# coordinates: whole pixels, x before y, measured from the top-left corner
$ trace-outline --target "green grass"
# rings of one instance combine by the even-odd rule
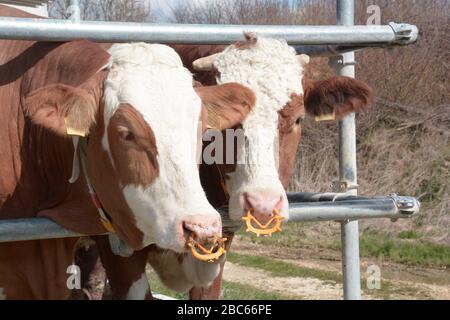
[[[421,235],[414,230],[400,232],[397,236],[384,233],[362,232],[360,238],[360,254],[364,257],[382,257],[387,260],[395,262],[416,265],[444,267],[450,266],[450,247],[436,244],[420,240]],[[314,238],[306,236],[304,229],[306,228],[305,223],[296,223],[292,222],[283,226],[283,232],[274,234],[272,237],[263,237],[257,238],[241,229],[238,234],[247,240],[260,244],[267,244],[280,247],[307,248],[326,248],[336,250],[340,250],[340,237],[338,232],[331,237],[318,236]]]
[[[261,269],[267,272],[274,277],[288,277],[315,278],[331,284],[342,283],[342,274],[339,272],[328,271],[303,267],[290,263],[270,258],[229,252],[227,260],[239,265]],[[362,274],[361,283],[361,287],[365,294],[369,294],[377,298],[386,299],[390,299],[392,294],[401,294],[413,296],[417,296],[417,289],[406,285],[393,285],[392,282],[382,278],[380,289],[372,290],[367,289],[367,281],[363,272]],[[240,299],[237,295],[236,299]]]
[[[397,234],[398,238],[403,239],[417,239],[421,236],[418,233],[412,230],[407,230],[409,231],[403,231]]]
[[[287,224],[282,225],[282,232],[275,233],[270,237],[257,237],[251,233],[245,232],[245,228],[241,228],[237,233],[240,236],[255,243],[262,244],[268,244],[283,247],[306,247],[317,246],[316,239],[308,239],[304,231],[305,227],[305,223],[294,222],[290,222]]]
[[[285,300],[294,299],[295,297],[284,295],[274,292],[270,292],[248,285],[226,281],[223,281],[222,286],[222,299],[225,300]],[[152,291],[152,292],[157,293],[163,294],[177,299],[186,300],[188,299],[188,294],[176,292],[165,287],[154,272],[149,273],[149,279]]]
[[[229,252],[228,256],[228,261],[237,264],[248,267],[258,268],[267,272],[274,277],[290,277],[315,278],[331,284],[342,283],[342,275],[338,272],[326,271],[303,267],[290,263],[270,258]],[[227,300],[282,300],[299,299],[302,297],[285,295],[276,292],[272,292],[260,289],[250,285],[226,281],[222,282],[222,299]],[[387,299],[391,299],[392,294],[403,294],[407,296],[417,296],[418,292],[416,288],[403,285],[394,285],[389,281],[382,279],[380,290],[368,290],[366,287],[366,279],[361,278],[361,287],[365,294],[369,294],[376,298]],[[187,293],[178,293],[165,287],[153,271],[149,276],[152,291],[176,298],[185,300],[189,298]]]
[[[360,252],[361,256],[370,257],[378,257],[400,263],[415,265],[446,267],[450,266],[450,247],[417,240],[413,242],[405,239],[414,239],[415,233],[408,233],[400,234],[397,237],[380,233],[370,233],[364,234],[360,237]],[[335,242],[335,248],[340,249],[340,242]]]
[[[241,254],[230,251],[227,256],[227,261],[241,265],[261,269],[268,272],[273,276],[282,277],[291,277],[314,278],[326,281],[332,281],[336,283],[342,282],[342,276],[337,272],[321,270],[299,266],[294,264],[265,257]]]
[[[291,300],[296,298],[294,297],[284,295],[274,292],[268,292],[254,287],[250,285],[246,285],[234,282],[224,281],[222,287],[222,299],[225,300]]]

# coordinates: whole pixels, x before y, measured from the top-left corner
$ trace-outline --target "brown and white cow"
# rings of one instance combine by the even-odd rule
[[[247,40],[225,48],[221,46],[195,46],[177,45],[171,46],[180,54],[184,64],[194,72],[193,63],[201,71],[196,74],[196,79],[205,84],[237,82],[252,89],[256,97],[256,105],[237,127],[243,130],[245,139],[233,147],[236,154],[246,158],[236,157],[234,164],[201,164],[200,169],[202,183],[209,200],[215,207],[229,206],[229,214],[232,219],[240,220],[250,207],[255,208],[255,216],[262,222],[271,218],[274,208],[278,209],[284,217],[288,218],[288,205],[285,191],[293,170],[296,152],[301,136],[301,122],[305,115],[318,116],[333,114],[337,120],[351,112],[361,111],[370,105],[372,97],[372,90],[361,81],[343,77],[335,77],[320,81],[312,81],[304,78],[305,57],[297,57],[294,49],[281,40],[261,38],[247,35]],[[111,285],[114,298],[143,298],[150,291],[144,270],[147,259],[167,286],[178,291],[185,291],[195,286],[191,291],[191,298],[219,298],[220,292],[221,273],[215,278],[217,270],[214,264],[196,261],[188,257],[152,246],[134,254],[128,258],[118,257],[111,255],[108,242],[101,241],[101,253]],[[229,239],[227,246],[229,248],[233,234],[225,234]]]
[[[172,48],[163,45],[138,43],[114,45],[107,51],[97,44],[82,40],[64,43],[0,40],[0,140],[1,144],[0,165],[0,219],[48,217],[70,230],[85,234],[98,234],[106,231],[98,212],[90,198],[87,184],[92,186],[115,231],[128,245],[137,250],[152,244],[182,254],[187,252],[187,237],[192,234],[206,242],[221,235],[221,221],[218,212],[209,204],[201,187],[198,171],[197,151],[201,146],[198,136],[200,118],[206,118],[206,106],[211,105],[211,97],[225,127],[235,125],[241,118],[229,115],[239,109],[238,115],[247,115],[254,103],[254,96],[250,90],[236,83],[194,90],[192,75],[182,64],[180,58]],[[77,238],[0,243],[0,290],[6,298],[50,299],[67,298],[70,292],[67,286],[67,269],[72,263]],[[35,17],[8,7],[0,6],[0,16]],[[86,144],[86,158],[74,157],[74,142],[80,139]],[[77,159],[87,163],[76,176]],[[223,99],[215,99],[218,91]]]

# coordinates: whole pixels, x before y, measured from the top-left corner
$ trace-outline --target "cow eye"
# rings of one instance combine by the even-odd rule
[[[126,132],[123,137],[123,139],[127,141],[131,141],[135,140],[134,134],[130,132]]]
[[[128,129],[124,127],[120,126],[118,129],[120,138],[125,141],[134,141],[135,139],[135,137],[133,133]]]
[[[300,118],[299,116],[295,122],[296,125],[300,125],[303,121],[304,120],[304,116],[301,116]]]

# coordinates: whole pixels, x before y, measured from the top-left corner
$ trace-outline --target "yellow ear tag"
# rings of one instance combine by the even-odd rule
[[[330,121],[335,120],[335,112],[333,109],[333,112],[329,114],[325,114],[320,116],[316,116],[315,119],[316,122],[325,121]]]
[[[116,233],[115,230],[110,221],[106,220],[102,218],[100,218],[100,220],[103,226],[108,232],[112,233]]]
[[[266,224],[262,225],[251,213],[254,209],[250,209],[244,217],[242,218],[246,223],[247,228],[246,231],[255,233],[258,237],[261,235],[266,235],[271,236],[273,233],[281,231],[281,221],[285,218],[280,215],[278,209],[274,209],[275,214],[273,218],[269,220]],[[252,222],[256,223],[256,227],[252,226]],[[270,225],[274,225],[271,228]]]
[[[208,113],[207,122],[207,128],[210,129],[216,129],[220,128],[220,124],[221,120],[219,115],[215,110],[213,107],[208,106],[207,109]]]
[[[213,262],[216,260],[226,252],[225,248],[225,242],[228,238],[220,238],[215,240],[210,249],[207,249],[204,247],[193,238],[191,237],[190,241],[187,245],[191,250],[192,255],[197,259],[202,261]],[[215,252],[212,251],[217,247]]]
[[[64,120],[66,127],[66,131],[67,135],[74,136],[86,137],[86,132],[83,131],[78,129],[72,128],[68,124],[67,118],[65,116]]]

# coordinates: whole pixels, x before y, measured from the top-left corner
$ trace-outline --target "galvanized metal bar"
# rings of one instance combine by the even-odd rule
[[[360,272],[359,243],[359,230],[358,221],[353,219],[347,219],[341,222],[342,269],[343,273],[343,281],[344,299],[349,300],[361,300]],[[339,121],[339,174],[340,182],[344,182],[347,188],[346,192],[351,195],[357,195],[357,177],[356,154],[356,137],[355,114],[352,114]],[[337,0],[337,24],[348,26],[354,25],[354,13],[355,7],[354,0]],[[337,73],[342,76],[355,77],[355,57],[354,52],[342,53],[342,57],[337,64]]]
[[[266,25],[206,25],[184,24],[161,24],[118,22],[103,22],[83,21],[74,25],[73,21],[44,19],[32,19],[0,17],[0,38],[9,39],[51,41],[67,41],[81,38],[99,42],[127,42],[140,41],[166,43],[217,44],[227,44],[244,39],[243,32],[248,31],[267,36],[286,39],[290,44],[302,44],[319,45],[334,44],[357,45],[375,44],[384,45],[400,45],[412,43],[417,40],[418,30],[416,26],[410,25],[405,25],[410,32],[402,32],[401,37],[391,25],[367,26],[294,26]]]
[[[68,9],[70,10],[70,20],[75,23],[79,23],[81,20],[81,15],[80,4],[79,0],[70,0],[70,5]]]
[[[379,198],[381,199],[358,200],[347,200],[332,202],[298,203],[290,203],[290,217],[289,221],[323,221],[336,220],[340,221],[345,220],[365,219],[376,218],[389,218],[394,219],[411,217],[415,212],[410,211],[406,212],[399,210],[394,201],[390,198]]]
[[[376,218],[388,218],[395,219],[408,218],[418,213],[420,204],[415,198],[407,197],[399,197],[395,195],[373,198],[343,196],[332,201],[316,201],[319,199],[328,199],[333,194],[291,193],[288,195],[290,202],[290,221],[314,222],[314,221]],[[54,222],[46,218],[30,218],[28,219],[22,219],[0,220],[0,242],[22,241],[29,240],[48,239],[85,236],[65,229]],[[237,230],[243,225],[242,221],[231,221],[228,217],[228,209],[221,209],[222,221],[224,228],[231,230]],[[313,202],[292,202],[292,199],[300,199],[310,198]]]
[[[382,198],[386,197],[366,197],[354,195],[350,195],[343,193],[336,193],[332,192],[322,193],[300,192],[288,192],[287,197],[290,204],[291,205],[299,202],[302,203],[320,202],[329,201],[336,202],[334,201],[355,200],[368,200]]]
[[[81,234],[67,230],[54,222],[46,218],[32,218],[28,219],[22,219],[0,220],[0,242],[22,241],[27,240],[52,239],[57,238],[78,237],[83,235]]]
[[[0,4],[8,4],[21,6],[36,7],[40,5],[44,4],[49,1],[47,0],[2,0],[1,2],[0,0]]]

